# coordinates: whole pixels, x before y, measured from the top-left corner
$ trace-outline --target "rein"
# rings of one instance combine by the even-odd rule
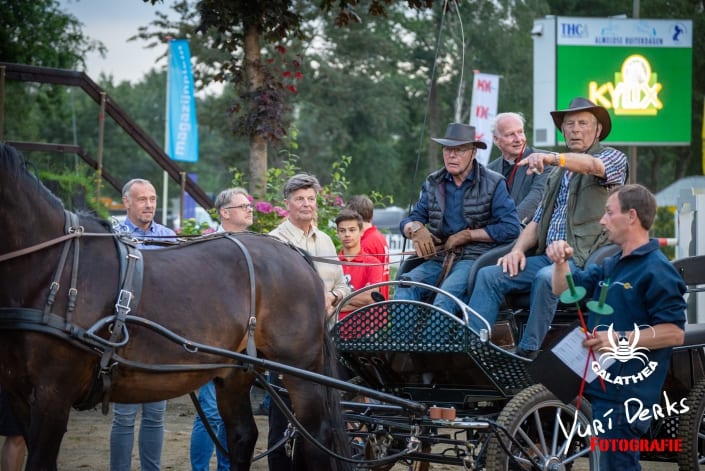
[[[315,256],[308,254],[308,256],[312,261],[329,264],[348,266],[386,266],[390,264],[381,262],[375,263],[353,262],[338,260],[338,255],[332,256]],[[404,251],[393,254],[389,254],[390,256],[411,256],[416,255],[416,251]],[[435,251],[437,255],[453,253],[443,249],[439,249]],[[370,255],[374,256],[374,254],[366,254]],[[397,262],[389,262],[393,264]]]
[[[58,237],[18,250],[0,255],[0,262],[2,262],[23,256],[32,253],[40,251],[44,249],[61,243],[71,239],[82,237],[106,237],[117,238],[121,237],[120,234],[112,233],[86,233],[81,225],[76,227],[70,227],[68,233]],[[159,243],[167,245],[173,244],[162,240],[162,242],[157,242]]]
[[[113,234],[101,234],[85,233],[80,230],[75,230],[72,228],[70,233],[64,235],[26,248],[0,255],[0,262],[2,262],[28,254],[39,251],[52,246],[71,239],[87,235],[108,235],[113,236]]]

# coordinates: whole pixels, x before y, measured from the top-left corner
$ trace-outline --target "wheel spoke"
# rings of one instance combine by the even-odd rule
[[[565,456],[561,459],[561,463],[563,464],[567,464],[572,462],[581,457],[586,456],[590,453],[590,451],[589,447],[585,447],[583,448],[577,452],[571,455]],[[562,453],[565,453],[565,450],[563,450]]]
[[[539,413],[540,409],[536,409],[532,415],[534,419],[534,424],[536,428],[536,432],[538,440],[540,443],[542,451],[541,456],[545,456],[548,454],[548,450],[546,442],[540,415]]]
[[[557,448],[558,438],[561,431],[559,423],[561,423],[560,418],[562,414],[562,407],[556,407],[555,416],[554,420],[552,433],[551,454],[555,456],[558,451]],[[572,438],[572,429],[570,434]]]
[[[534,452],[536,456],[542,459],[545,457],[545,453],[537,447],[535,442],[521,427],[517,429],[517,434],[519,434],[527,446]]]

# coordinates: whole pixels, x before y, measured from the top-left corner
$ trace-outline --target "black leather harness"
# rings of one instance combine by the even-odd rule
[[[53,275],[44,309],[16,307],[0,307],[0,330],[20,330],[44,333],[62,339],[76,347],[100,356],[100,360],[95,377],[88,394],[73,406],[80,410],[91,408],[101,401],[103,414],[108,412],[114,374],[118,365],[122,364],[129,367],[166,372],[206,370],[225,367],[254,368],[254,363],[241,364],[225,363],[154,365],[129,360],[117,354],[117,349],[125,346],[130,339],[127,323],[137,324],[151,329],[182,345],[188,351],[193,353],[206,350],[219,351],[220,349],[200,345],[178,336],[164,327],[138,316],[131,316],[130,312],[139,304],[143,280],[143,258],[136,245],[140,242],[114,234],[87,234],[79,223],[78,216],[65,210],[65,235],[33,247],[2,255],[1,261],[21,256],[63,242],[58,264]],[[99,320],[86,330],[72,322],[78,294],[77,286],[80,246],[79,238],[88,236],[111,236],[115,241],[120,267],[120,279],[114,314]],[[245,257],[250,285],[250,308],[247,332],[246,352],[249,357],[257,358],[257,351],[254,339],[256,324],[256,286],[253,260],[245,245],[231,233],[216,233],[181,243],[186,244],[219,238],[227,238],[237,245]],[[56,297],[61,289],[60,282],[71,248],[73,248],[73,255],[66,313],[62,316],[55,314],[53,308]],[[97,334],[105,328],[111,333],[108,340]]]

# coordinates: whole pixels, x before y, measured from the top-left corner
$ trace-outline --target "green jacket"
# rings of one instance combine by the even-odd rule
[[[582,174],[575,174],[570,178],[567,208],[566,237],[568,243],[574,250],[573,261],[579,267],[583,267],[587,259],[592,252],[608,243],[607,235],[603,232],[599,222],[603,214],[607,198],[611,187],[603,186],[599,177]],[[559,190],[566,168],[556,167],[549,175],[542,205],[543,211],[538,227],[538,240],[537,255],[545,253],[548,231]],[[586,153],[596,155],[605,150],[601,143],[596,143]]]

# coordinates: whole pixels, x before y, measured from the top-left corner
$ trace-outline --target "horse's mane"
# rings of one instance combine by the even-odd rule
[[[18,188],[26,188],[33,186],[37,189],[37,193],[51,205],[61,210],[64,210],[63,202],[50,191],[29,169],[31,165],[15,148],[5,143],[0,143],[0,178],[4,176],[5,180],[12,180],[13,176]],[[3,182],[3,186],[8,184]]]
[[[0,142],[0,178],[4,177],[11,181],[17,181],[17,188],[29,188],[33,187],[37,189],[37,193],[52,206],[59,210],[64,211],[65,207],[62,201],[47,188],[35,174],[33,165],[15,148],[5,143]],[[108,231],[111,231],[111,226],[109,222],[86,210],[80,210],[76,212],[79,217],[86,219],[93,220]],[[3,187],[7,184],[3,182]]]

